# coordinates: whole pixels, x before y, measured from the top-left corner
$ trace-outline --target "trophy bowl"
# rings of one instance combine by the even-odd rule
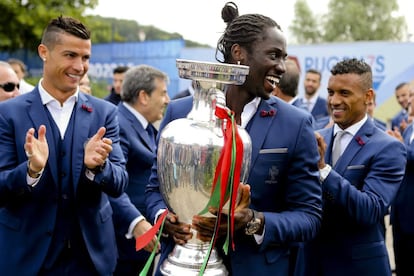
[[[185,223],[191,224],[193,216],[199,214],[206,206],[210,199],[216,167],[224,144],[222,125],[222,120],[217,118],[214,113],[217,105],[225,107],[225,85],[232,84],[240,85],[244,82],[249,70],[248,66],[193,61],[187,60],[177,60],[177,65],[180,77],[195,80],[196,84],[192,110],[187,117],[171,121],[160,133],[157,155],[158,174],[161,193],[170,210],[177,214],[180,220]],[[195,230],[192,238],[184,246],[176,245],[173,251],[161,266],[161,272],[165,275],[198,275],[210,245],[196,238]],[[250,166],[251,154],[251,142],[249,134],[242,128],[237,129],[243,143],[243,157],[240,182],[246,183]],[[215,249],[213,248],[204,275],[228,275],[227,271]]]

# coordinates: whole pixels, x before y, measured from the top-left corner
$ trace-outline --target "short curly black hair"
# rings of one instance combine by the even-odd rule
[[[361,76],[361,82],[365,88],[371,88],[372,86],[372,70],[369,64],[367,64],[364,60],[360,60],[355,58],[351,58],[349,59],[345,59],[335,64],[331,70],[331,74],[333,75],[352,74],[356,74],[360,76]]]

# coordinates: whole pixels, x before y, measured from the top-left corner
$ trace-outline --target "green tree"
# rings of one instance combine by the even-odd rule
[[[393,16],[398,10],[397,0],[390,0],[386,1],[380,0],[330,0],[329,7],[329,11],[324,26],[324,40],[329,42],[338,41],[362,41],[381,40],[402,41],[406,29],[406,25],[405,18],[401,16]]]
[[[318,21],[317,17],[313,14],[306,1],[307,0],[297,0],[294,5],[295,17],[292,24],[289,28],[293,35],[296,43],[303,44],[316,43],[321,42],[322,38]]]
[[[396,16],[398,9],[397,0],[390,0],[386,1],[380,0],[330,0],[328,7],[328,13],[320,18],[324,19],[319,21],[312,14],[305,0],[297,0],[295,4],[295,17],[294,22],[290,28],[294,37],[300,43],[332,42],[385,40],[390,41],[400,41],[404,39],[407,32],[407,26],[404,16]]]
[[[0,50],[12,51],[24,48],[35,52],[44,28],[51,19],[60,15],[71,16],[81,19],[85,18],[82,15],[87,8],[94,8],[97,4],[99,0],[68,0],[64,1],[60,0],[2,0],[0,3],[0,9],[3,13],[0,17]]]

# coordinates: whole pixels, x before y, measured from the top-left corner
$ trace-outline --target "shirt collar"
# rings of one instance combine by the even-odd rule
[[[249,122],[256,112],[260,103],[261,98],[259,97],[257,97],[255,98],[244,106],[241,116],[241,123],[242,121],[241,127],[244,128],[246,127]]]
[[[358,122],[352,125],[346,129],[341,129],[335,122],[334,127],[334,137],[338,131],[345,131],[353,136],[355,136],[355,135],[367,120],[369,115],[365,114],[364,118]]]
[[[318,93],[316,93],[308,99],[305,98],[305,102],[310,102],[308,103],[315,104],[316,102],[318,97]]]
[[[45,89],[42,85],[43,78],[41,78],[39,82],[38,89],[39,87],[39,92],[41,99],[43,105],[46,105],[54,101],[58,102],[59,101],[55,98],[48,92]],[[67,102],[73,98],[74,98],[75,102],[77,102],[79,94],[79,87],[78,87],[75,93],[66,100],[65,102]]]
[[[136,119],[140,122],[144,129],[146,129],[149,123],[142,114],[141,114],[128,103],[124,102],[121,103],[125,106],[126,110],[127,109],[133,114]]]

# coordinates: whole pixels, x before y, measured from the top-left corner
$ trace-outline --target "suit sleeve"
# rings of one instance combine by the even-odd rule
[[[156,215],[160,209],[167,209],[167,205],[166,205],[162,196],[160,192],[160,185],[157,173],[157,155],[155,155],[154,161],[152,166],[148,186],[147,184],[145,192],[146,196],[145,199],[147,214],[147,218],[151,223],[155,223]],[[168,105],[168,106],[162,121],[160,125],[159,131],[157,136],[157,140],[156,144],[158,145],[159,139],[163,129],[171,120],[172,104]]]
[[[162,209],[167,209],[167,206],[160,192],[160,185],[157,173],[157,156],[155,156],[148,185],[147,185],[145,193],[146,193],[147,219],[149,219],[151,223],[154,223],[157,213]],[[160,127],[157,137],[157,146],[159,141],[160,136],[165,126],[172,121],[176,119],[183,118],[190,112],[192,107],[193,97],[190,96],[171,101],[168,106],[162,121]]]
[[[126,193],[123,193],[120,197],[116,198],[109,197],[112,209],[113,209],[113,220],[115,227],[119,235],[125,235],[128,231],[130,225],[133,220],[141,215],[140,211],[131,203],[130,199]]]
[[[27,173],[27,158],[21,154],[19,156],[19,151],[14,149],[20,148],[20,152],[24,151],[23,145],[19,146],[21,144],[17,141],[22,141],[25,137],[26,130],[21,132],[22,137],[16,138],[13,134],[14,126],[0,114],[0,140],[1,138],[0,148],[1,155],[0,162],[0,207],[8,202],[17,202],[18,198],[23,198],[30,195],[31,191],[31,187],[27,183],[26,177]]]
[[[125,160],[120,144],[119,129],[119,125],[117,117],[116,107],[111,105],[107,117],[105,124],[106,130],[105,138],[106,137],[112,140],[112,151],[110,154],[104,169],[102,173],[95,174],[94,182],[101,186],[104,192],[113,197],[118,197],[124,192],[127,187],[128,183],[128,175],[125,166]]]
[[[369,160],[363,162],[367,169],[359,175],[349,170],[344,177],[333,169],[323,183],[323,189],[325,197],[325,204],[330,205],[334,208],[339,208],[345,212],[347,216],[360,225],[369,225],[376,224],[382,221],[394,199],[404,175],[404,171],[406,163],[406,151],[402,143],[390,137],[386,140],[382,139],[370,145],[367,144],[363,146],[371,148],[365,150],[366,156],[371,155]],[[367,152],[371,150],[371,154]]]

